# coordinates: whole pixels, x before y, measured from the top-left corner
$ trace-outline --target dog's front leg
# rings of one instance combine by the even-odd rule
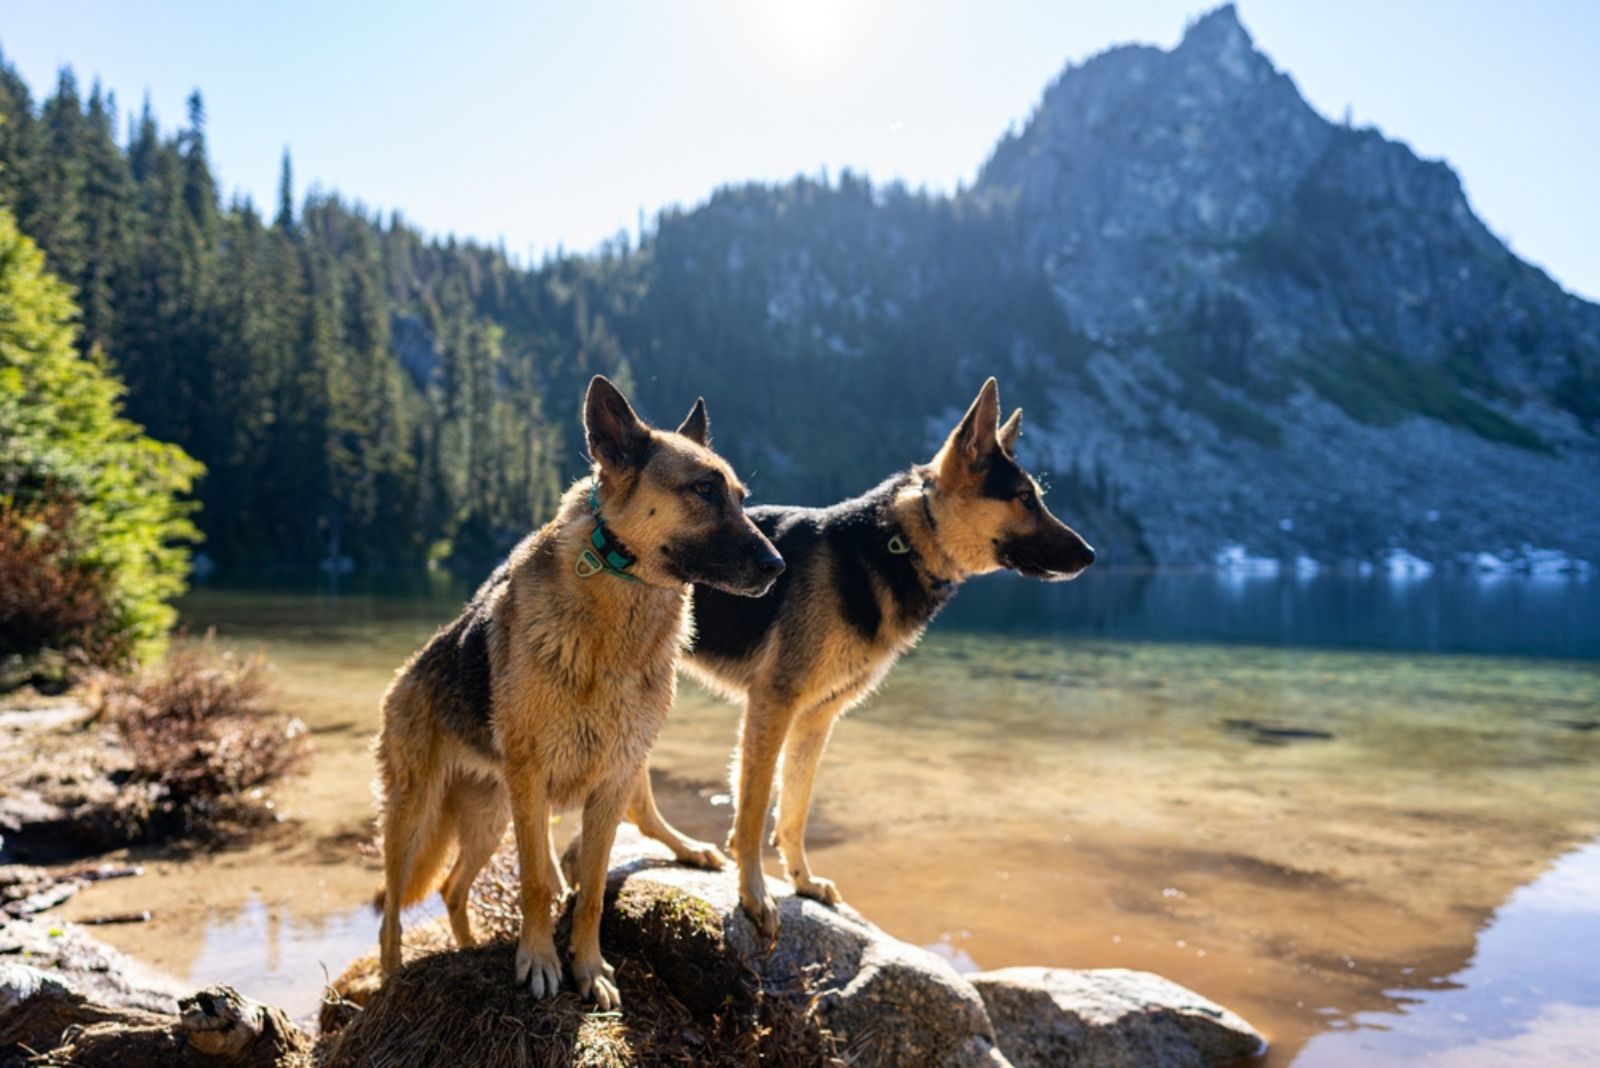
[[[735,825],[732,837],[732,846],[739,867],[741,906],[764,937],[775,938],[780,927],[776,900],[767,892],[762,861],[762,838],[770,806],[775,770],[793,712],[792,704],[751,693],[741,725],[737,772]]]
[[[838,904],[843,899],[832,880],[816,876],[811,872],[805,850],[805,833],[814,779],[834,723],[843,708],[842,702],[829,702],[809,709],[797,716],[788,734],[784,749],[777,822],[774,838],[797,894],[831,905]]]
[[[507,760],[506,780],[518,852],[522,915],[522,922],[515,961],[515,980],[527,984],[535,998],[556,994],[561,984],[561,964],[554,945],[552,907],[561,894],[561,875],[553,863],[550,836],[550,803],[543,779],[537,768]]]
[[[587,800],[584,809],[578,857],[578,888],[572,930],[573,975],[580,995],[593,999],[601,1011],[620,1009],[621,1002],[612,967],[602,957],[599,942],[599,931],[604,901],[608,863],[617,828],[633,786],[633,779],[627,778],[615,784],[602,784]]]

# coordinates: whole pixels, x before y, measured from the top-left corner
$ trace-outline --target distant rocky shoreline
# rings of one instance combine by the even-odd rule
[[[1427,559],[1401,547],[1392,548],[1375,559],[1349,559],[1321,560],[1303,551],[1288,558],[1254,553],[1243,543],[1227,542],[1213,557],[1212,564],[1219,572],[1269,577],[1282,573],[1310,576],[1326,571],[1367,575],[1382,573],[1395,577],[1420,577],[1439,572],[1502,576],[1515,575],[1589,577],[1595,573],[1595,563],[1555,549],[1545,549],[1525,544],[1516,549],[1464,551],[1439,559]]]

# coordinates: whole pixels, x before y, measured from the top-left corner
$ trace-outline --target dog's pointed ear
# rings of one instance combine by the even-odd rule
[[[650,442],[650,429],[637,415],[625,397],[604,376],[596,375],[589,384],[584,403],[584,421],[586,440],[591,457],[602,465],[622,469],[638,466],[644,461]]]
[[[1017,442],[1020,436],[1022,428],[1022,409],[1018,408],[1000,428],[998,435],[998,442],[1000,446],[1007,454],[1014,455]]]
[[[685,436],[703,446],[709,447],[710,442],[709,421],[704,398],[700,397],[675,433]]]
[[[998,384],[992,376],[986,381],[962,420],[949,436],[937,459],[941,472],[952,478],[974,473],[982,468],[997,445],[999,406]]]

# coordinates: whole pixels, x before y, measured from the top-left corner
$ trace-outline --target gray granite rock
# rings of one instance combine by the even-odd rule
[[[770,948],[740,909],[736,875],[675,866],[665,848],[625,826],[620,829],[612,858],[611,883],[643,881],[670,888],[709,903],[721,916],[727,942],[769,987],[794,989],[802,984],[820,991],[815,1018],[836,1036],[846,1062],[862,1065],[944,1065],[953,1068],[1001,1068],[1007,1063],[998,1051],[982,999],[941,957],[891,937],[847,905],[832,908],[795,895],[781,882],[768,883],[778,901],[781,923],[780,935]]]
[[[1070,1065],[1074,1068],[1201,1068],[1232,1063],[1260,1052],[1265,1044],[1260,1034],[1241,1017],[1178,984],[1154,974],[1123,969],[1074,970],[1033,967],[1015,967],[966,976],[983,997],[1003,1054],[1018,1068]]]

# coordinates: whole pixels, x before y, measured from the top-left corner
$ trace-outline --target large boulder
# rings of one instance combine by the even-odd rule
[[[477,887],[477,919],[495,941],[466,952],[439,952],[448,942],[438,922],[406,933],[408,961],[391,982],[378,986],[375,957],[358,960],[333,986],[346,1003],[323,1014],[329,1031],[348,1020],[327,1052],[327,1068],[377,1061],[396,1066],[472,1061],[514,1066],[583,1063],[647,1064],[682,1061],[700,1064],[916,1064],[1004,1068],[982,1001],[943,959],[888,936],[848,907],[830,908],[778,889],[782,932],[769,946],[739,909],[736,876],[677,867],[665,849],[624,826],[613,853],[602,932],[603,949],[617,970],[624,1006],[620,1017],[593,1013],[571,993],[540,1003],[511,983],[514,937],[518,920],[514,866],[500,857]],[[557,930],[558,945],[566,946],[566,921]]]
[[[776,941],[769,943],[746,918],[739,904],[737,877],[732,872],[715,873],[675,866],[665,848],[628,828],[612,855],[611,879],[653,884],[671,895],[708,904],[722,926],[728,949],[758,974],[765,989],[813,991],[815,1021],[836,1041],[840,1057],[852,1064],[917,1064],[1002,1066],[982,1000],[942,957],[889,936],[848,905],[830,907],[792,893],[786,883],[769,883],[778,900],[781,928]]]
[[[1173,982],[1151,973],[1119,969],[1073,970],[1032,967],[1014,967],[967,976],[983,998],[1003,1052],[1017,1068],[1069,1065],[1079,1068],[1197,1068],[1230,1064],[1259,1053],[1265,1046],[1262,1036],[1241,1017]]]

